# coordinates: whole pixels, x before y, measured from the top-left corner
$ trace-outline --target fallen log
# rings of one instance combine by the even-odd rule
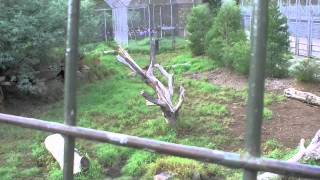
[[[291,162],[298,162],[302,160],[319,160],[320,158],[320,131],[319,129],[310,143],[306,148],[305,145],[305,139],[301,139],[300,142],[298,149],[299,148],[298,152],[291,158],[288,160],[286,161]],[[281,176],[277,174],[267,172],[258,176],[257,180],[268,180],[281,179]]]
[[[55,134],[51,135],[46,138],[44,143],[47,150],[51,153],[54,158],[58,163],[61,169],[63,169],[64,165],[64,139],[62,135],[60,134]],[[85,157],[81,156],[77,151],[75,148],[74,157],[74,165],[73,174],[77,174],[88,169],[89,167],[89,160]]]
[[[313,105],[320,106],[320,97],[314,94],[307,92],[300,91],[293,88],[289,88],[284,90],[284,95],[289,98],[295,99],[305,103]]]

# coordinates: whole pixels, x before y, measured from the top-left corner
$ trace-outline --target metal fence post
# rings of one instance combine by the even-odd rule
[[[246,149],[248,158],[253,157],[260,157],[261,129],[262,122],[263,104],[264,92],[265,70],[266,55],[267,37],[268,11],[268,1],[264,0],[253,0],[253,10],[252,15],[253,19],[251,33],[251,52],[252,50],[249,83],[249,91],[247,111],[247,115],[246,144]],[[244,173],[244,180],[255,180],[257,176],[257,171],[245,170]]]
[[[66,51],[65,74],[65,86],[64,99],[65,107],[64,112],[65,124],[72,126],[76,125],[76,71],[77,71],[79,55],[78,50],[79,23],[80,5],[80,0],[68,0],[68,15],[67,30]],[[65,141],[64,146],[64,166],[63,168],[64,180],[73,180],[73,170],[75,138],[71,136],[64,136]]]

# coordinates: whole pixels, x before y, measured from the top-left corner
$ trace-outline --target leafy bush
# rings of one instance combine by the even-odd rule
[[[250,48],[247,47],[247,39],[244,31],[241,25],[241,18],[242,20],[240,9],[235,5],[229,3],[222,6],[214,20],[213,24],[211,28],[206,37],[206,41],[207,53],[211,58],[215,60],[221,64],[229,67],[233,67],[234,62],[235,63],[234,67],[235,67],[240,71],[247,71],[243,64],[246,64],[249,60],[245,59],[248,57],[248,52],[241,52]],[[237,55],[241,56],[240,62],[236,62],[238,59]]]
[[[54,54],[53,57],[51,52],[53,48],[64,46],[65,28],[67,12],[67,1],[31,0],[20,1],[16,0],[0,0],[0,19],[0,76],[7,76],[10,81],[17,82],[18,88],[26,92],[36,93],[33,91],[37,83],[36,71],[39,70],[39,66],[41,63],[45,63],[54,58],[61,59]],[[86,0],[81,2],[81,17],[80,40],[83,42],[89,42],[96,34],[92,32],[98,27],[98,19],[94,17],[94,9],[95,5],[92,1]]]
[[[320,65],[317,61],[316,59],[305,59],[301,61],[294,67],[293,66],[292,75],[298,80],[304,82],[312,82],[319,81],[320,79]]]
[[[217,11],[220,7],[222,3],[222,0],[203,0],[204,3],[208,3],[211,10],[212,9],[213,11]]]
[[[250,61],[250,45],[248,41],[241,41],[234,43],[232,46],[225,50],[224,59],[229,62],[233,62],[232,63],[231,65],[233,69],[242,74],[247,74],[249,73]]]
[[[199,55],[203,55],[205,52],[205,36],[209,30],[212,24],[211,19],[211,14],[209,9],[207,5],[201,5],[194,7],[191,14],[188,18],[187,27],[188,33],[189,31],[188,40],[191,41],[189,45],[193,55],[197,56]]]
[[[267,65],[266,72],[268,76],[275,77],[283,77],[288,75],[289,59],[287,54],[291,53],[289,51],[290,44],[289,43],[289,34],[287,22],[287,18],[281,14],[276,2],[271,1],[269,8],[269,22],[268,31],[267,54]]]

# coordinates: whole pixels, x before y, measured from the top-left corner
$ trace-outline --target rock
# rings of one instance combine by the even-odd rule
[[[163,172],[159,174],[155,176],[154,175],[154,180],[172,180],[173,178],[173,176],[169,173],[167,172]]]

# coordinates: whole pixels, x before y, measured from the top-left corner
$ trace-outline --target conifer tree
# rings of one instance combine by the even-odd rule
[[[290,45],[289,38],[289,34],[287,22],[287,18],[281,14],[280,10],[277,5],[275,1],[271,1],[269,8],[269,22],[268,31],[267,54],[267,75],[273,77],[283,77],[288,75],[288,68],[289,66],[288,57]]]

